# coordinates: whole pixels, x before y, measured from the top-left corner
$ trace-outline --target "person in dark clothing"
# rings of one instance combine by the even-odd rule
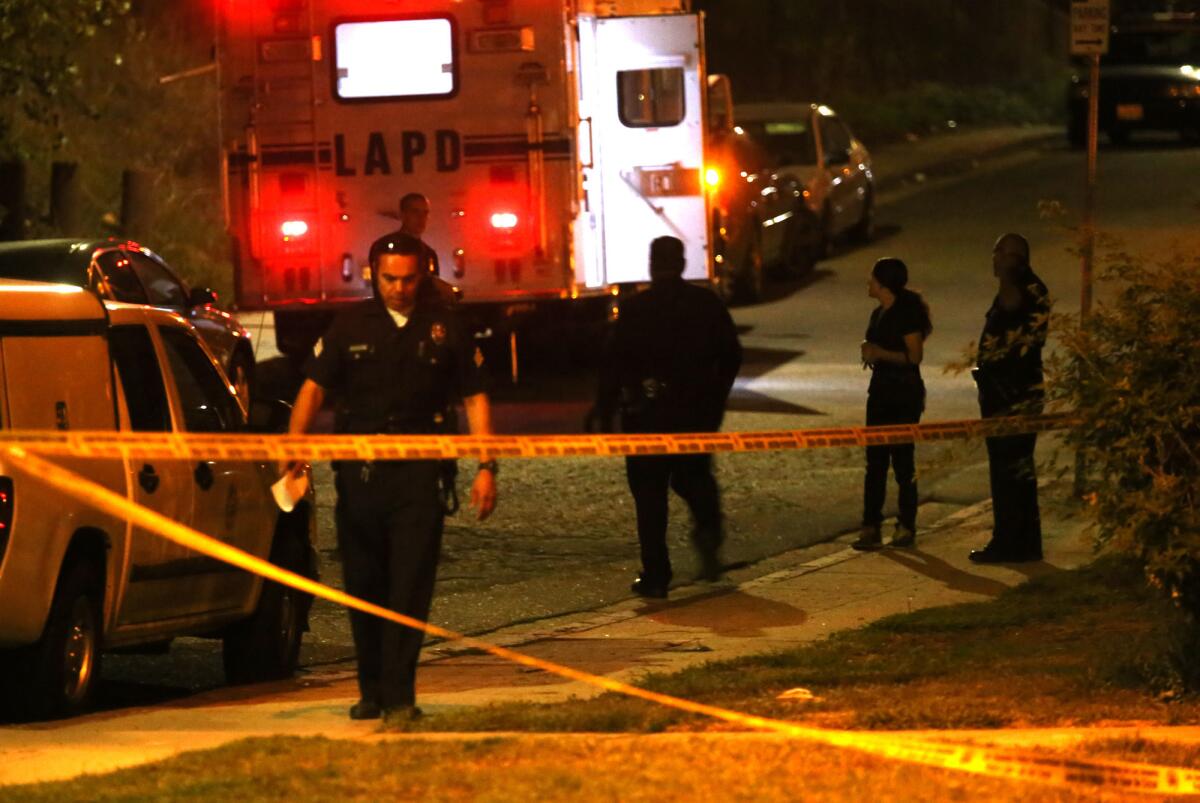
[[[426,197],[419,193],[408,193],[399,200],[400,229],[388,233],[375,240],[369,249],[369,263],[375,265],[379,255],[388,249],[390,244],[402,237],[408,237],[416,240],[420,246],[419,260],[423,270],[429,274],[430,280],[423,283],[423,288],[426,292],[435,293],[443,304],[452,305],[458,300],[458,295],[454,287],[448,282],[440,278],[440,269],[438,256],[435,250],[422,239],[427,227],[431,209],[430,203]]]
[[[373,264],[377,298],[359,303],[337,315],[305,366],[306,378],[294,405],[289,430],[294,434],[308,432],[328,393],[336,398],[335,430],[340,433],[427,434],[439,431],[446,412],[455,401],[462,400],[472,434],[491,434],[490,411],[477,350],[452,313],[421,287],[429,278],[420,265],[421,243],[407,236],[395,238]],[[439,463],[435,460],[345,462],[335,463],[338,500],[335,516],[347,593],[423,621],[428,619],[443,530],[443,506],[438,491]],[[352,719],[407,718],[420,714],[415,705],[415,673],[424,633],[351,611],[361,699],[349,710]],[[496,461],[481,461],[470,497],[482,520],[494,510]]]
[[[908,271],[904,262],[894,258],[884,258],[875,262],[868,283],[868,294],[880,302],[872,313],[861,349],[862,364],[872,370],[866,410],[866,422],[868,426],[918,423],[924,409],[925,389],[920,372],[924,342],[932,331],[929,309],[921,295],[907,288]],[[857,550],[873,550],[882,547],[881,531],[889,462],[894,472],[898,488],[899,516],[891,544],[900,548],[914,545],[916,537],[917,489],[914,444],[867,446],[862,533],[852,545]]]
[[[712,432],[720,429],[727,400],[741,363],[741,348],[732,319],[719,298],[711,291],[684,282],[684,244],[675,237],[660,237],[652,242],[650,250],[651,287],[624,302],[604,351],[596,404],[588,416],[587,429],[608,431],[618,408],[624,432]],[[693,541],[701,559],[700,579],[716,580],[722,571],[718,553],[724,536],[718,491],[709,453],[700,455],[632,456],[626,459],[627,479],[635,504],[642,570],[630,589],[644,597],[665,598],[673,575],[666,542],[669,487],[688,504],[694,520]]]
[[[1000,286],[986,317],[973,374],[977,384],[981,414],[984,418],[1041,413],[1044,400],[1042,350],[1047,338],[1050,304],[1047,287],[1031,268],[1029,244],[1023,236],[1011,233],[1000,236],[993,249],[993,269]],[[987,438],[994,525],[990,542],[982,549],[972,551],[968,557],[976,563],[1023,562],[1043,559],[1035,461],[1036,434]]]
[[[419,241],[421,245],[421,264],[431,275],[438,276],[440,267],[436,251],[426,244],[422,238],[427,228],[431,209],[430,203],[424,195],[415,192],[404,195],[399,202],[399,217],[401,224],[399,229],[384,235],[373,242],[369,254],[369,262],[374,265],[379,255],[385,249],[388,242],[402,235],[406,235]]]

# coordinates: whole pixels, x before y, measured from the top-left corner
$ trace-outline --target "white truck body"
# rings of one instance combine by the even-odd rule
[[[371,295],[367,250],[375,239],[397,228],[398,198],[413,191],[428,197],[433,211],[424,238],[439,254],[441,277],[459,288],[465,304],[513,304],[605,294],[615,285],[648,281],[647,248],[654,237],[673,234],[685,242],[689,280],[711,279],[708,203],[703,185],[706,107],[702,18],[687,12],[687,1],[487,0],[483,2],[364,0],[223,1],[218,48],[227,222],[234,245],[237,303],[241,309],[327,310]]]

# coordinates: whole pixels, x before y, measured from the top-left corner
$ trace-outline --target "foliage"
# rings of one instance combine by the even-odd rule
[[[16,115],[22,115],[41,122],[54,121],[65,107],[86,112],[89,107],[79,92],[81,71],[78,56],[98,34],[131,8],[129,0],[5,0],[0,15],[0,95],[13,100],[0,108],[0,151],[11,151],[14,147],[9,137]]]
[[[1193,636],[1175,650],[1181,669],[1187,666],[1197,682],[1195,626],[1200,618],[1200,406],[1200,254],[1179,255],[1159,262],[1150,262],[1116,250],[1106,260],[1096,295],[1106,299],[1080,327],[1077,319],[1065,318],[1056,328],[1062,341],[1062,354],[1051,363],[1051,396],[1078,415],[1081,423],[1067,437],[1091,469],[1091,508],[1101,541],[1142,560],[1151,583],[1165,591],[1191,618]]]
[[[30,182],[26,229],[30,237],[67,235],[95,237],[118,233],[123,169],[149,172],[154,186],[154,221],[151,230],[123,232],[159,252],[192,284],[210,286],[226,298],[232,284],[222,223],[218,160],[215,81],[212,73],[164,84],[158,79],[208,62],[213,38],[203,16],[189,13],[181,6],[169,13],[136,13],[112,19],[73,51],[74,73],[72,92],[87,103],[65,103],[57,96],[54,115],[45,118],[18,110],[11,115],[10,149],[28,161]],[[50,227],[38,211],[48,208],[47,179],[51,160],[78,163],[85,224],[83,231],[59,232]],[[54,39],[49,32],[41,31],[41,41]],[[117,0],[102,0],[105,7]]]

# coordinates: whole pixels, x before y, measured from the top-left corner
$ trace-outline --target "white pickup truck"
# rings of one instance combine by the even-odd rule
[[[74,500],[16,469],[0,452],[0,721],[70,715],[86,707],[99,675],[102,650],[164,645],[179,635],[223,637],[225,670],[231,683],[289,676],[294,671],[311,598],[188,550]],[[6,429],[95,430],[146,432],[234,432],[250,430],[245,409],[215,358],[183,317],[163,309],[101,301],[81,288],[32,282],[0,281],[0,425]],[[311,497],[282,514],[272,500],[273,466],[247,462],[70,458],[61,464],[136,502],[248,552],[308,576],[316,576],[310,534],[315,532]],[[257,430],[268,431],[287,411],[280,406],[255,409],[266,421]]]

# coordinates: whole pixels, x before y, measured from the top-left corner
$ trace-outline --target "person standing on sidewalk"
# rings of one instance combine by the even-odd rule
[[[908,272],[905,262],[895,258],[882,258],[874,264],[868,282],[868,294],[880,303],[872,313],[861,349],[862,364],[873,371],[868,391],[866,422],[868,426],[918,423],[924,409],[925,389],[920,372],[924,342],[933,330],[928,305],[920,294],[907,288]],[[858,550],[875,550],[882,546],[881,531],[889,463],[897,481],[899,514],[891,546],[908,547],[915,545],[918,496],[915,463],[915,445],[909,444],[867,446],[864,482],[864,510],[861,536],[851,545]]]
[[[624,432],[714,432],[720,429],[728,397],[741,364],[741,348],[732,319],[715,292],[684,282],[684,244],[674,236],[655,238],[650,247],[651,287],[622,303],[602,359],[597,399],[584,424],[589,431],[610,431],[618,406]],[[626,458],[627,479],[635,504],[642,570],[630,589],[640,596],[665,599],[673,575],[667,547],[668,489],[672,489],[688,504],[694,520],[693,540],[701,560],[700,580],[716,580],[721,574],[719,551],[723,536],[718,484],[713,475],[711,454],[632,456]]]
[[[448,407],[461,399],[472,435],[491,435],[490,406],[483,384],[482,361],[454,314],[421,288],[430,278],[421,264],[421,242],[406,235],[392,239],[372,264],[377,296],[341,312],[317,344],[305,368],[306,378],[293,407],[288,433],[301,434],[309,431],[328,393],[336,396],[335,432],[361,434],[431,434],[439,431]],[[338,497],[335,518],[347,593],[423,621],[428,620],[442,538],[444,511],[438,488],[439,460],[342,461],[335,465]],[[351,719],[406,720],[421,714],[415,703],[415,674],[424,633],[354,611],[350,613],[361,698],[349,711]],[[495,460],[480,462],[470,496],[481,520],[491,513],[496,503]]]
[[[1041,414],[1044,400],[1042,350],[1047,339],[1050,305],[1047,287],[1032,269],[1028,241],[1017,233],[1002,234],[993,247],[993,271],[999,283],[998,291],[987,313],[973,373],[978,390],[982,418]],[[1025,562],[1042,560],[1042,541],[1035,461],[1036,434],[987,438],[994,525],[991,540],[984,548],[970,552],[969,559],[977,563]]]

